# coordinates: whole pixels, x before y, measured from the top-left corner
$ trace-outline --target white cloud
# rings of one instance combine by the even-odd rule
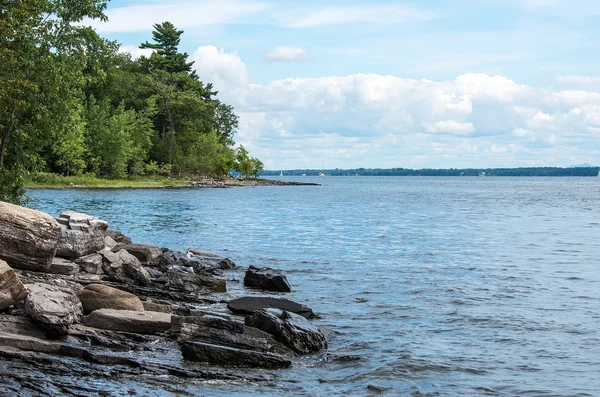
[[[109,8],[106,13],[109,22],[102,22],[97,20],[85,21],[99,32],[124,32],[149,31],[153,29],[152,25],[164,21],[170,21],[179,29],[199,26],[218,25],[237,22],[242,20],[246,23],[253,17],[270,7],[270,3],[256,2],[250,2],[238,0],[207,0],[178,2],[173,0],[163,0],[147,5],[132,5],[116,8]]]
[[[133,59],[136,59],[140,57],[140,56],[144,56],[148,57],[151,55],[154,50],[150,49],[142,49],[138,47],[140,46],[126,45],[121,45],[119,48],[119,52],[122,53],[129,53]]]
[[[193,55],[199,75],[205,80],[214,81],[221,94],[240,113],[240,129],[237,140],[249,148],[253,154],[264,159],[267,168],[321,168],[321,159],[327,159],[326,167],[469,167],[567,165],[576,162],[598,163],[593,150],[600,134],[600,93],[586,90],[552,91],[523,85],[503,76],[467,73],[448,81],[414,80],[389,75],[359,74],[313,78],[291,78],[273,81],[264,85],[249,84],[247,67],[236,53],[208,46],[199,48]]]
[[[295,15],[282,16],[282,25],[286,27],[295,28],[302,28],[326,25],[330,25],[361,22],[374,23],[399,23],[430,20],[440,18],[440,14],[436,12],[423,10],[409,5],[359,5],[357,6],[343,6],[324,8],[310,12],[298,17],[297,14],[298,10],[295,10]]]
[[[305,61],[309,58],[309,54],[304,48],[298,47],[279,46],[274,49],[270,51],[265,54],[264,59],[267,62],[274,62],[278,61],[293,62]]]
[[[600,77],[579,76],[575,75],[564,75],[562,76],[558,76],[554,78],[555,83],[559,85],[576,86],[583,86],[583,87],[587,86],[600,85]]]

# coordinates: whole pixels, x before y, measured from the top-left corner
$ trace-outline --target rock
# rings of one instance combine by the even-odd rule
[[[77,296],[69,290],[63,289],[59,287],[40,283],[26,285],[29,291],[25,305],[26,313],[35,321],[49,331],[56,333],[63,334],[67,332],[69,325],[80,321],[82,314],[82,306]]]
[[[101,275],[99,274],[103,274],[102,265],[103,267],[103,257],[99,253],[95,253],[76,259],[75,261],[79,266],[81,270],[87,273]]]
[[[131,238],[125,235],[119,231],[107,230],[106,235],[110,237],[115,241],[118,243],[127,244],[131,244],[133,243]]]
[[[3,309],[17,302],[24,300],[27,296],[28,292],[17,275],[15,273],[13,269],[4,261],[0,259],[0,309]]]
[[[225,316],[222,316],[217,313],[213,314],[209,314],[197,316],[172,316],[172,329],[178,329],[184,324],[194,324],[203,327],[207,327],[235,334],[240,334],[244,332],[244,322],[233,320]]]
[[[49,269],[46,272],[51,274],[70,275],[77,273],[80,270],[79,265],[65,258],[55,257],[52,262]]]
[[[286,368],[291,366],[291,360],[274,354],[234,348],[199,342],[186,341],[181,344],[181,349],[184,359],[192,361],[196,361],[229,366],[237,366],[257,368]]]
[[[201,250],[195,249],[188,249],[186,256],[192,260],[201,262],[210,267],[217,268],[224,270],[229,269],[233,269],[237,267],[234,262],[227,258],[221,257],[213,253]]]
[[[103,250],[98,253],[103,256],[103,271],[111,281],[115,281],[125,283],[129,281],[134,281],[140,285],[148,285],[151,279],[150,275],[142,266],[138,259],[134,256],[130,254],[125,250],[120,250],[116,253],[108,250]]]
[[[264,290],[284,292],[290,292],[291,288],[285,275],[283,275],[280,271],[268,268],[259,268],[251,265],[245,273],[244,284],[247,287],[260,289]]]
[[[112,250],[114,247],[118,245],[118,242],[117,242],[111,237],[107,235],[106,235],[104,239],[104,247]]]
[[[144,307],[140,299],[135,295],[128,292],[100,284],[91,284],[77,294],[82,304],[84,314],[88,314],[93,311],[99,309],[129,310],[134,311],[144,311]]]
[[[307,354],[327,347],[327,342],[325,337],[319,329],[302,316],[289,312],[276,309],[263,309],[255,312],[245,320],[246,325],[257,328],[274,336],[275,340],[279,341],[299,354]]]
[[[172,268],[167,271],[166,276],[168,280],[167,285],[171,288],[184,291],[190,293],[224,292],[226,292],[226,280],[213,277],[212,275],[206,274],[204,275],[184,272],[180,269]]]
[[[61,227],[61,237],[56,254],[63,257],[72,258],[78,258],[98,251],[104,248],[104,240],[106,233],[108,223],[95,217],[75,212],[63,212],[57,219]]]
[[[287,299],[264,297],[243,297],[229,301],[227,305],[228,309],[235,313],[244,314],[252,314],[254,311],[267,308],[274,308],[283,310],[298,314],[306,318],[314,317],[314,312],[310,308]]]
[[[229,259],[220,257],[214,254],[196,250],[190,250],[186,253],[183,253],[169,250],[161,257],[159,266],[164,270],[174,266],[189,268],[193,269],[195,273],[207,273],[221,275],[223,270],[228,269],[232,269],[237,266]],[[192,253],[194,252],[202,252],[202,255]]]
[[[125,250],[130,254],[134,256],[140,261],[142,265],[147,266],[153,266],[158,264],[160,258],[163,254],[163,250],[161,248],[153,246],[138,244],[119,244],[112,249],[113,252],[117,252],[121,250]]]
[[[117,331],[137,333],[153,333],[164,332],[170,329],[171,325],[171,314],[158,312],[124,310],[104,309],[99,309],[84,317],[84,325],[91,327]]]
[[[0,258],[6,261],[12,268],[36,271],[44,271],[49,268],[56,252],[56,248],[61,235],[61,229],[57,221],[50,216],[41,212],[29,209],[0,201]]]

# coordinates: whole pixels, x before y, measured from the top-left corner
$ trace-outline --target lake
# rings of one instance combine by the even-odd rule
[[[290,370],[252,371],[270,379],[259,383],[189,382],[173,385],[188,395],[222,396],[266,395],[323,396],[405,395],[410,396],[595,396],[600,395],[600,178],[354,177],[290,178],[286,180],[317,182],[324,186],[256,187],[225,189],[89,190],[33,190],[28,193],[35,201],[30,206],[57,216],[60,211],[73,210],[100,217],[138,242],[182,250],[193,247],[212,251],[234,260],[241,268],[227,274],[230,298],[246,294],[241,284],[244,269],[250,264],[282,269],[294,290],[285,296],[311,307],[322,316],[315,324],[332,329],[327,352],[298,360]],[[106,389],[120,395],[118,379]],[[144,379],[129,382],[143,389]],[[157,396],[169,393],[154,390]]]

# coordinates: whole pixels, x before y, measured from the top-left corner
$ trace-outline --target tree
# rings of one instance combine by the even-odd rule
[[[150,56],[151,57],[141,60],[157,70],[163,70],[169,73],[175,73],[186,72],[196,76],[191,68],[194,62],[187,62],[188,53],[178,53],[178,48],[183,30],[177,30],[171,22],[166,21],[159,24],[154,24],[153,39],[154,43],[145,42],[140,45],[140,49],[153,49],[157,51]]]

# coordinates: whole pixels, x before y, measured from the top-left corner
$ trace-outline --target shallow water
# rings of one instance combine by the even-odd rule
[[[600,178],[527,178],[307,177],[288,180],[317,181],[325,186],[275,187],[254,187],[231,189],[124,190],[32,190],[28,194],[37,200],[31,206],[55,215],[64,210],[75,210],[100,217],[138,242],[184,250],[193,246],[225,255],[243,267],[253,264],[285,270],[293,290],[287,297],[307,304],[323,316],[317,323],[334,330],[327,353],[301,359],[290,370],[253,372],[272,378],[266,382],[235,384],[224,382],[191,382],[169,385],[167,389],[208,396],[276,395],[539,396],[597,396],[600,390]],[[231,296],[244,295],[241,270],[228,275]],[[126,388],[142,390],[144,380],[134,380]],[[117,382],[106,389],[118,394]]]

